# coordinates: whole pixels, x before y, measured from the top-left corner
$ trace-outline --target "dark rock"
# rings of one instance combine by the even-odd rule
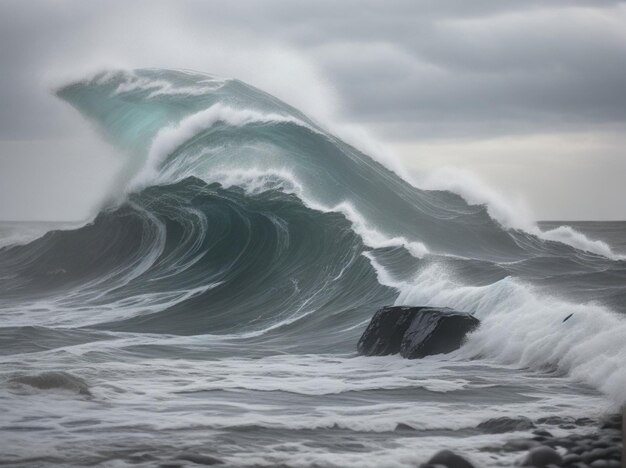
[[[552,438],[554,436],[548,431],[543,429],[540,429],[533,431],[533,434],[537,436],[540,436],[548,438]],[[534,423],[533,426],[531,427],[534,427]]]
[[[622,466],[622,465],[621,461],[613,460],[607,460],[607,468],[621,468]]]
[[[413,359],[435,354],[448,353],[460,347],[467,333],[475,329],[480,322],[470,314],[446,308],[418,307],[393,306],[384,308],[376,312],[370,323],[358,342],[357,349],[360,354],[369,355],[383,355],[400,353],[404,358]]]
[[[418,312],[402,339],[400,354],[405,358],[414,359],[430,355],[449,353],[459,348],[462,344],[467,334],[475,329],[479,323],[478,319],[468,313],[454,311],[450,309],[426,309]]]
[[[192,453],[188,453],[180,456],[179,458],[182,460],[189,461],[196,464],[209,466],[212,465],[222,464],[225,463],[221,460],[212,456]]]
[[[609,468],[610,466],[608,461],[606,460],[598,459],[600,460],[596,460],[590,464],[590,467],[593,468]]]
[[[434,455],[427,463],[426,466],[441,465],[447,468],[475,468],[472,464],[464,458],[460,456],[449,450],[442,450]]]
[[[578,446],[576,441],[571,439],[567,437],[563,437],[565,438],[552,439],[547,443],[544,445],[549,445],[554,448],[555,447],[562,447],[567,449],[571,451],[576,447]]]
[[[617,430],[609,429],[607,430],[605,430],[604,435],[605,438],[614,442],[621,442],[622,440],[622,432]]]
[[[508,452],[521,451],[528,450],[535,447],[541,446],[540,443],[531,439],[514,439],[506,441],[502,448],[504,451]]]
[[[607,447],[606,452],[606,456],[608,459],[621,460],[623,451],[621,446],[615,446],[611,447]]]
[[[539,424],[552,425],[567,425],[574,424],[575,422],[574,418],[565,416],[564,417],[558,416],[550,416],[548,417],[540,418],[535,421]]]
[[[569,453],[563,456],[563,463],[564,465],[576,463],[582,461],[582,458],[578,455],[573,453]]]
[[[381,355],[396,354],[400,352],[401,343],[405,333],[411,324],[418,311],[426,308],[420,307],[384,307],[376,312],[358,342],[357,349],[360,354],[369,355]]]
[[[487,433],[500,433],[529,430],[535,427],[533,423],[529,418],[523,417],[512,418],[506,417],[500,417],[498,418],[493,418],[480,423],[477,428]]]
[[[575,420],[575,424],[579,426],[585,426],[592,425],[596,423],[596,421],[590,418],[584,417],[583,418],[579,418]]]
[[[594,442],[590,445],[594,448],[607,448],[612,446],[613,444],[609,441],[601,439],[599,440]]]
[[[545,467],[551,464],[559,466],[562,464],[562,457],[552,448],[545,446],[540,446],[531,449],[521,463],[522,466]]]
[[[14,377],[9,380],[11,385],[19,384],[20,385],[26,385],[35,388],[44,390],[55,389],[59,389],[71,391],[86,396],[92,396],[88,386],[84,380],[65,372],[42,372],[44,373],[33,375],[26,375]]]
[[[622,429],[622,414],[614,414],[616,415],[611,415],[604,418],[601,423],[600,427],[603,429],[613,429],[621,431]]]
[[[595,448],[590,451],[580,454],[584,462],[589,463],[593,461],[608,458],[610,457],[611,450],[604,448]]]
[[[395,428],[394,430],[397,431],[414,431],[417,430],[413,427],[407,424],[403,423],[398,423]]]

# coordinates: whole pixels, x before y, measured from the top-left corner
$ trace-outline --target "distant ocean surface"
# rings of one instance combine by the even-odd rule
[[[227,466],[409,467],[418,465],[440,448],[454,448],[480,466],[509,466],[518,454],[490,450],[512,434],[487,434],[477,427],[482,421],[501,416],[597,418],[626,402],[626,222],[544,222],[522,229],[492,218],[487,206],[468,203],[454,192],[420,189],[289,105],[246,84],[194,72],[151,69],[102,73],[62,87],[57,94],[94,123],[130,160],[125,187],[92,221],[77,225],[2,223],[0,234],[0,464],[18,467],[81,466],[123,467],[196,466],[219,459]],[[457,352],[411,361],[396,356],[358,357],[355,345],[376,309],[388,304],[450,307],[475,314],[482,323]],[[563,430],[546,422],[536,424],[556,435]]]

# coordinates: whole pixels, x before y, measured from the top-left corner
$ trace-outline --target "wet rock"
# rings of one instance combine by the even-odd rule
[[[357,349],[360,354],[369,355],[379,355],[398,354],[400,351],[401,343],[405,333],[410,325],[417,312],[423,308],[416,307],[384,307],[376,312],[372,318],[368,326],[362,335],[357,345]]]
[[[607,468],[622,468],[622,462],[617,460],[607,460]]]
[[[491,434],[519,431],[529,430],[535,427],[533,423],[529,418],[523,417],[512,418],[506,417],[500,417],[498,418],[493,418],[480,423],[477,428],[487,433],[493,433]]]
[[[599,439],[599,440],[592,443],[591,446],[594,448],[608,448],[612,446],[612,445],[611,441],[608,441],[603,439]]]
[[[592,468],[620,468],[621,465],[622,464],[614,460],[597,460],[588,465]]]
[[[422,468],[437,466],[439,465],[448,468],[475,468],[469,461],[462,457],[449,450],[442,450],[434,455],[425,465],[422,465]]]
[[[468,313],[454,311],[450,309],[426,309],[417,313],[402,340],[400,353],[404,358],[415,359],[431,355],[448,353],[460,348],[467,334],[475,329],[480,321]]]
[[[614,446],[610,447],[607,447],[606,452],[606,457],[610,459],[621,460],[623,451],[621,446]]]
[[[584,417],[582,418],[578,418],[575,420],[575,424],[579,426],[587,426],[592,425],[596,423],[596,421],[590,418]]]
[[[622,414],[615,414],[605,417],[602,421],[600,427],[603,429],[613,429],[617,430],[622,431]]]
[[[610,457],[611,450],[603,448],[595,448],[590,451],[586,452],[581,455],[582,460],[587,463],[590,463],[596,460],[601,460]]]
[[[541,446],[540,442],[530,439],[514,439],[506,441],[502,448],[504,451],[508,452],[521,451],[528,450],[535,447]]]
[[[575,463],[583,461],[579,454],[569,453],[564,456],[563,457],[563,464],[566,465]]]
[[[575,440],[568,437],[562,438],[555,438],[547,440],[544,445],[548,445],[552,447],[562,447],[567,449],[571,451],[574,448],[578,446],[578,442]]]
[[[43,390],[56,389],[68,390],[86,396],[92,396],[87,383],[83,380],[66,372],[44,372],[44,373],[33,375],[26,375],[13,377],[8,382],[12,385],[24,385]]]
[[[523,466],[546,467],[551,464],[559,466],[562,464],[562,456],[555,450],[546,446],[540,446],[531,449],[526,456],[522,459],[521,464]]]
[[[459,348],[468,333],[478,327],[479,321],[469,313],[461,312],[446,308],[391,306],[377,311],[359,341],[357,347],[358,353],[366,355],[383,355],[400,353],[404,358],[415,359],[435,354],[448,353]]]
[[[413,427],[407,424],[403,423],[398,423],[395,428],[394,430],[397,431],[415,431],[417,430]]]
[[[201,465],[208,465],[206,466],[222,464],[225,463],[221,460],[212,456],[192,453],[188,453],[180,456],[179,458],[182,460],[189,461],[196,464]]]
[[[565,425],[575,425],[575,418],[564,416],[566,417],[556,416],[550,416],[548,417],[540,418],[535,421],[539,424],[550,425],[558,425],[556,426]]]

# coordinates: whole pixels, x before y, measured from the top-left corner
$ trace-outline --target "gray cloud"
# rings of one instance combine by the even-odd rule
[[[333,91],[340,98],[342,119],[365,124],[391,144],[430,140],[495,138],[561,132],[610,132],[626,122],[626,3],[622,1],[573,0],[567,1],[472,0],[320,1],[267,0],[263,1],[213,1],[187,0],[157,1],[5,0],[0,3],[0,168],[9,175],[11,167],[6,141],[68,138],[76,135],[75,115],[49,93],[51,70],[76,73],[90,65],[107,65],[185,67],[235,76],[254,83],[315,113],[315,102],[332,101]]]
[[[105,50],[109,35],[114,52],[123,54],[115,40],[117,22],[152,32],[151,22],[163,27],[159,14],[173,14],[190,27],[189,41],[203,43],[205,32],[216,28],[225,32],[223,46],[228,46],[229,34],[241,33],[252,40],[279,43],[295,48],[321,68],[342,98],[346,116],[386,129],[398,125],[393,135],[410,137],[447,128],[450,135],[466,135],[483,128],[515,133],[548,124],[563,129],[626,119],[626,7],[623,2],[567,1],[552,2],[486,1],[405,1],[389,2],[325,1],[204,2],[194,1],[158,2],[94,2],[58,1],[30,2],[6,1],[0,4],[0,57],[4,71],[0,79],[0,131],[4,136],[21,135],[29,131],[58,130],[58,122],[46,117],[53,107],[42,98],[41,68],[79,50],[87,60],[90,43],[99,51]]]

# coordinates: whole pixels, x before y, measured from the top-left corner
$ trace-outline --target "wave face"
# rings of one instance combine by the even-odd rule
[[[273,190],[249,196],[239,188],[227,189],[190,177],[172,185],[151,187],[131,196],[122,206],[103,212],[89,225],[70,231],[53,231],[25,246],[17,246],[3,252],[3,266],[7,266],[3,287],[15,298],[28,297],[63,310],[68,325],[110,330],[188,335],[193,334],[212,334],[253,337],[281,328],[279,336],[307,332],[299,322],[312,322],[320,333],[352,326],[363,311],[394,300],[395,294],[391,289],[378,283],[375,272],[363,254],[364,246],[345,218],[338,213],[323,213],[306,208],[296,196]]]
[[[424,401],[441,392],[460,392],[470,403],[495,397],[481,388],[509,386],[511,411],[543,414],[547,406],[558,412],[568,405],[554,399],[556,381],[577,411],[599,408],[595,393],[579,383],[594,386],[616,404],[626,401],[626,324],[626,262],[605,243],[589,239],[568,227],[512,229],[491,218],[489,207],[445,190],[421,190],[289,105],[241,82],[187,71],[141,70],[106,72],[63,87],[57,94],[95,123],[129,157],[124,198],[101,211],[97,217],[83,227],[51,231],[32,241],[0,243],[0,297],[2,353],[15,365],[15,355],[30,356],[24,367],[6,367],[10,375],[62,365],[90,381],[90,393],[115,402],[123,382],[136,389],[132,401],[146,395],[139,378],[153,379],[155,400],[179,391],[162,377],[182,372],[169,359],[186,359],[179,383],[189,393],[209,392],[251,391],[249,402],[200,423],[211,429],[255,427],[268,431],[264,438],[287,437],[290,431],[336,427],[350,431],[393,431],[398,423],[425,430],[453,430],[479,423],[481,415],[507,413],[484,406],[481,411],[447,422],[442,415],[451,410],[437,397],[426,420],[412,417],[412,398],[397,392],[419,388]],[[433,361],[417,376],[415,366],[386,358],[366,360],[352,356],[358,338],[375,309],[390,304],[449,306],[475,313],[483,323],[449,364]],[[371,399],[383,391],[384,399],[358,413],[340,405],[342,397],[331,403],[333,409],[318,415],[304,399],[311,396],[363,392]],[[268,410],[259,392],[285,392],[294,397],[287,408],[303,407],[299,423]],[[509,366],[557,371],[564,381],[553,376],[531,386],[502,381]],[[262,458],[249,446],[235,464],[307,463],[286,457]],[[381,463],[370,454],[331,460],[341,466]],[[528,401],[527,392],[539,394],[543,384],[546,390],[540,411]],[[203,381],[206,370],[196,362],[209,359],[217,380]],[[305,450],[304,459],[322,465],[327,461]],[[138,399],[133,417],[147,418]],[[399,450],[398,465],[415,461]],[[383,450],[381,441],[368,439],[374,450]],[[351,379],[353,374],[367,375],[368,383]],[[485,360],[484,368],[476,374],[476,359]],[[258,373],[252,358],[268,373]],[[162,432],[164,421],[152,422]]]

